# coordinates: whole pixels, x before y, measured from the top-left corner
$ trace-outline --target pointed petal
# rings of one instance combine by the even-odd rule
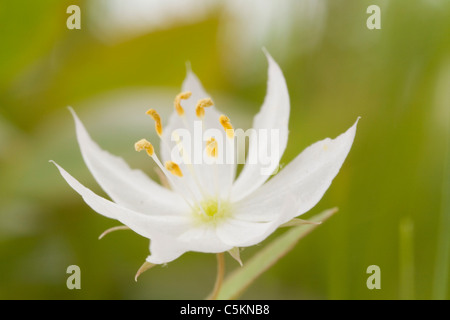
[[[289,213],[282,219],[282,224],[310,210],[322,197],[339,171],[352,145],[356,132],[357,120],[354,125],[344,133],[333,140],[328,138],[315,143],[307,148],[290,163],[279,173],[255,192],[244,199],[235,204],[239,212],[237,218],[252,221],[272,221],[278,219],[280,215],[280,208],[286,206],[290,207]]]
[[[175,237],[184,232],[189,228],[189,222],[185,215],[185,212],[164,212],[159,215],[145,215],[126,208],[103,198],[97,195],[80,183],[55,162],[51,161],[58,169],[65,180],[75,191],[81,195],[86,203],[95,211],[109,218],[115,219],[121,222],[137,233],[149,239],[156,238],[162,233]]]
[[[187,251],[193,251],[215,253],[226,251],[233,247],[222,242],[211,225],[206,224],[194,225],[191,216],[186,212],[171,212],[166,210],[159,215],[145,215],[120,206],[97,195],[87,188],[82,185],[74,178],[55,162],[51,161],[58,169],[63,177],[72,188],[81,195],[86,203],[95,211],[107,217],[118,220],[140,235],[150,239],[150,247],[151,255],[145,260],[154,264],[161,264],[169,262],[177,258]]]
[[[75,121],[77,137],[83,158],[86,164],[96,180],[105,192],[118,204],[140,212],[151,213],[155,212],[158,213],[165,208],[170,207],[175,210],[181,210],[184,203],[176,193],[162,187],[150,179],[142,171],[130,169],[123,159],[112,155],[99,147],[90,137],[84,126],[74,111],[70,109]]]
[[[238,201],[255,190],[265,182],[278,167],[280,159],[285,150],[288,138],[288,125],[290,109],[289,95],[283,74],[279,66],[267,52],[265,52],[269,64],[268,71],[267,93],[263,104],[260,111],[255,117],[253,123],[253,129],[257,130],[255,134],[251,135],[249,141],[249,147],[247,161],[241,173],[233,186],[232,193],[232,199]],[[258,143],[257,135],[261,137],[260,129],[266,130],[268,139],[267,143]],[[268,155],[269,163],[262,163],[261,158],[256,155]],[[249,158],[252,154],[256,156],[257,163],[250,163]],[[274,149],[270,149],[271,143],[274,143]],[[278,134],[278,140],[276,139]]]

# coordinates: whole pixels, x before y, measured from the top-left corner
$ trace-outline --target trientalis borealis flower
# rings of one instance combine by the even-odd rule
[[[235,179],[237,162],[234,154],[237,131],[233,126],[232,116],[220,113],[194,74],[189,71],[182,87],[182,92],[175,97],[174,110],[166,126],[155,108],[148,110],[149,121],[154,121],[156,131],[160,138],[160,153],[149,140],[137,138],[134,148],[149,157],[149,165],[158,166],[171,188],[166,188],[148,178],[142,171],[132,169],[121,159],[103,150],[92,140],[81,122],[74,112],[77,137],[84,160],[97,181],[112,200],[100,197],[84,186],[57,164],[59,171],[70,186],[83,197],[84,201],[95,211],[109,218],[116,219],[132,230],[150,240],[150,254],[145,261],[154,264],[163,264],[172,261],[188,251],[211,253],[220,253],[228,251],[236,258],[239,247],[252,246],[262,241],[279,227],[309,210],[318,203],[340,169],[353,143],[357,123],[335,139],[325,139],[310,146],[268,181],[271,174],[276,170],[287,143],[290,102],[284,77],[277,63],[267,53],[268,65],[268,80],[267,95],[259,113],[255,116],[249,142],[248,157],[239,176]],[[276,154],[269,161],[259,161],[259,155]],[[268,142],[269,136],[276,139]]]

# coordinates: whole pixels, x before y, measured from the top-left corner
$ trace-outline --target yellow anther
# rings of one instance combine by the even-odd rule
[[[214,137],[210,137],[206,143],[206,151],[208,156],[211,157],[217,158],[218,156],[218,144]]]
[[[181,105],[181,100],[185,100],[189,98],[192,94],[190,91],[185,91],[187,92],[183,92],[177,95],[174,102],[175,109],[179,116],[183,116],[184,114],[184,110]]]
[[[180,177],[184,176],[183,175],[182,172],[178,165],[178,164],[174,163],[176,162],[171,161],[167,161],[165,164],[166,169],[174,175]]]
[[[226,132],[226,133],[229,138],[233,138],[234,136],[234,132],[233,127],[228,117],[224,115],[221,115],[219,119],[220,122]]]
[[[196,109],[196,114],[198,118],[203,119],[205,115],[205,111],[204,108],[197,106]]]
[[[196,107],[196,114],[198,118],[203,119],[205,114],[205,112],[204,108],[213,106],[214,104],[211,98],[205,98],[198,101]]]
[[[197,107],[199,107],[199,106],[204,108],[213,106],[214,104],[211,98],[203,98],[205,99],[200,99],[197,103]]]
[[[161,121],[160,115],[158,114],[156,110],[152,109],[150,109],[145,113],[148,114],[155,122],[155,129],[158,135],[161,136],[163,131]]]
[[[135,143],[135,150],[139,152],[143,150],[147,150],[146,151],[149,156],[153,156],[154,152],[154,148],[152,144],[145,139],[142,139]]]

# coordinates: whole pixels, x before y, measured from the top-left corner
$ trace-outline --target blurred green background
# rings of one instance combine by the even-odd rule
[[[165,119],[172,110],[173,97],[180,91],[188,60],[221,111],[229,115],[235,125],[247,129],[265,97],[267,64],[261,48],[265,46],[284,71],[291,98],[290,138],[282,162],[287,163],[312,142],[341,134],[361,115],[354,145],[342,169],[321,201],[305,218],[336,205],[341,211],[300,242],[293,250],[253,284],[242,297],[249,299],[449,299],[450,173],[450,2],[445,0],[370,0],[192,1],[46,0],[32,1],[2,0],[0,6],[0,299],[203,299],[214,285],[216,263],[215,255],[189,252],[165,267],[158,267],[146,272],[135,284],[134,275],[148,254],[148,240],[128,231],[115,232],[99,242],[98,235],[106,229],[119,224],[94,213],[67,184],[48,160],[55,160],[90,189],[104,196],[83,161],[76,140],[73,122],[67,106],[74,108],[95,140],[104,148],[124,158],[133,167],[142,168],[154,178],[152,163],[132,150],[134,142],[143,137],[156,141],[152,122],[144,113],[150,106],[159,110]],[[66,29],[67,7],[73,3],[81,7],[81,30]],[[66,268],[73,263],[81,267],[81,290],[68,290]],[[368,30],[366,8],[373,4],[381,7],[381,30]],[[366,268],[377,264],[381,270],[381,290],[368,290]],[[259,246],[245,249],[241,255],[244,263],[262,246],[283,231],[279,231]],[[239,266],[227,257],[228,272]]]

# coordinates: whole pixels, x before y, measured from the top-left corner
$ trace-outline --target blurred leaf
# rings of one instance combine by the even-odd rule
[[[400,299],[405,300],[410,300],[414,299],[414,272],[415,274],[414,265],[414,224],[413,220],[409,217],[405,217],[400,221],[399,228],[399,245],[400,287],[399,285],[400,293]]]
[[[437,247],[436,263],[434,273],[433,299],[445,300],[449,289],[448,282],[449,284],[450,247],[450,166],[450,124],[447,124],[446,145],[446,153],[444,159],[444,163],[442,187],[441,207],[439,231]]]
[[[218,299],[224,300],[229,299],[235,299],[241,295],[249,285],[292,249],[299,240],[308,234],[318,226],[317,224],[308,224],[293,228],[275,240],[253,256],[251,260],[245,263],[243,267],[238,269],[226,279],[220,292],[219,291]],[[337,212],[337,208],[333,208],[325,211],[315,216],[310,220],[314,222],[324,221]]]

